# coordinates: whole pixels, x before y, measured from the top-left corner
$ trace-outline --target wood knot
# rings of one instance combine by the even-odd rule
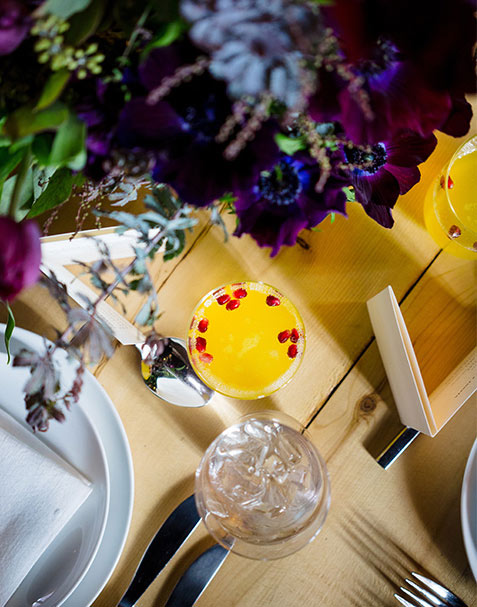
[[[376,403],[375,398],[371,395],[366,395],[359,403],[359,408],[360,414],[365,415],[371,414],[376,408]]]

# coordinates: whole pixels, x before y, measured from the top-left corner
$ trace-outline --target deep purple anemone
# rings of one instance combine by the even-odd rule
[[[156,181],[169,183],[184,201],[197,206],[205,206],[229,192],[235,191],[240,184],[245,187],[255,179],[257,164],[260,158],[266,158],[275,153],[276,146],[273,139],[274,127],[270,124],[264,125],[253,141],[232,162],[224,158],[225,143],[217,143],[216,138],[223,124],[232,112],[231,102],[227,96],[225,84],[214,79],[209,74],[201,74],[174,88],[161,100],[156,103],[149,103],[146,96],[134,98],[125,107],[120,116],[117,133],[117,141],[120,146],[132,149],[138,148],[152,152],[155,158],[153,176]],[[149,92],[159,86],[167,74],[164,66],[180,65],[180,61],[169,61],[174,49],[155,49],[141,67],[140,74],[143,84]]]
[[[384,227],[391,228],[394,222],[391,211],[399,195],[406,194],[420,179],[420,172],[417,165],[426,160],[435,148],[437,141],[434,135],[423,138],[410,131],[401,131],[390,140],[373,145],[370,152],[354,147],[344,147],[343,152],[345,161],[356,166],[348,172],[351,184],[354,188],[357,202],[361,203],[367,214]]]
[[[394,43],[408,60],[412,61],[420,76],[430,87],[439,90],[457,91],[461,94],[475,92],[476,82],[474,63],[472,55],[476,39],[475,0],[405,0],[338,0],[322,10],[337,34],[348,59],[353,63],[365,59],[369,59],[379,38],[384,37]]]
[[[404,57],[393,44],[383,42],[374,47],[374,57],[359,61],[350,68],[356,77],[363,80],[361,88],[368,101],[372,116],[367,116],[362,103],[348,82],[336,75],[325,74],[321,89],[310,99],[309,112],[312,118],[318,121],[336,120],[341,122],[348,137],[356,143],[375,143],[392,138],[394,134],[404,129],[412,130],[423,137],[427,137],[435,130],[441,130],[453,136],[463,136],[468,130],[472,113],[471,108],[462,95],[457,95],[445,90],[433,89],[427,85],[414,65]]]
[[[272,247],[271,255],[275,256],[283,245],[295,245],[300,230],[315,227],[331,213],[336,212],[345,215],[346,197],[342,188],[350,182],[346,178],[330,176],[322,193],[317,193],[314,188],[320,177],[320,169],[317,162],[303,154],[293,157],[277,154],[276,160],[268,165],[260,164],[264,169],[259,174],[252,188],[238,192],[238,199],[235,204],[239,223],[234,235],[239,236],[245,233],[250,234],[261,247]]]

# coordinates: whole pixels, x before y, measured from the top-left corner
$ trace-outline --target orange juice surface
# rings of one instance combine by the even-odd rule
[[[271,286],[254,282],[244,282],[227,285],[207,294],[199,303],[193,315],[189,333],[188,346],[190,358],[195,371],[206,384],[216,391],[235,398],[253,399],[268,395],[284,385],[292,376],[300,364],[305,345],[303,323],[296,309],[288,299]]]
[[[471,259],[475,259],[477,255],[477,148],[466,154],[456,158],[451,165],[448,175],[442,175],[437,179],[428,191],[424,207],[424,216],[427,230],[441,248],[456,256]]]
[[[447,185],[453,185],[449,191],[449,195],[452,206],[457,216],[465,227],[477,233],[477,149],[474,149],[472,152],[456,159],[451,168],[450,173],[451,182]]]

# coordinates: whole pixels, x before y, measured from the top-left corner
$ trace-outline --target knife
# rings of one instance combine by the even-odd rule
[[[133,607],[141,596],[161,571],[192,533],[200,523],[200,517],[195,504],[194,495],[191,495],[180,504],[169,516],[160,528],[146,550],[141,560],[130,585],[117,607]]]
[[[165,607],[192,607],[204,591],[222,565],[229,551],[217,543],[199,556],[190,566],[179,580],[167,602]]]

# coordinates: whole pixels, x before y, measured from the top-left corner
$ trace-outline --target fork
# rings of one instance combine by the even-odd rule
[[[399,588],[400,592],[415,602],[409,601],[398,593],[393,594],[400,603],[406,607],[416,607],[416,605],[422,607],[468,607],[462,600],[449,590],[437,582],[417,573],[413,572],[411,574],[415,580],[405,579],[405,581],[417,594],[408,589],[403,586]],[[416,579],[420,584],[415,581]]]

